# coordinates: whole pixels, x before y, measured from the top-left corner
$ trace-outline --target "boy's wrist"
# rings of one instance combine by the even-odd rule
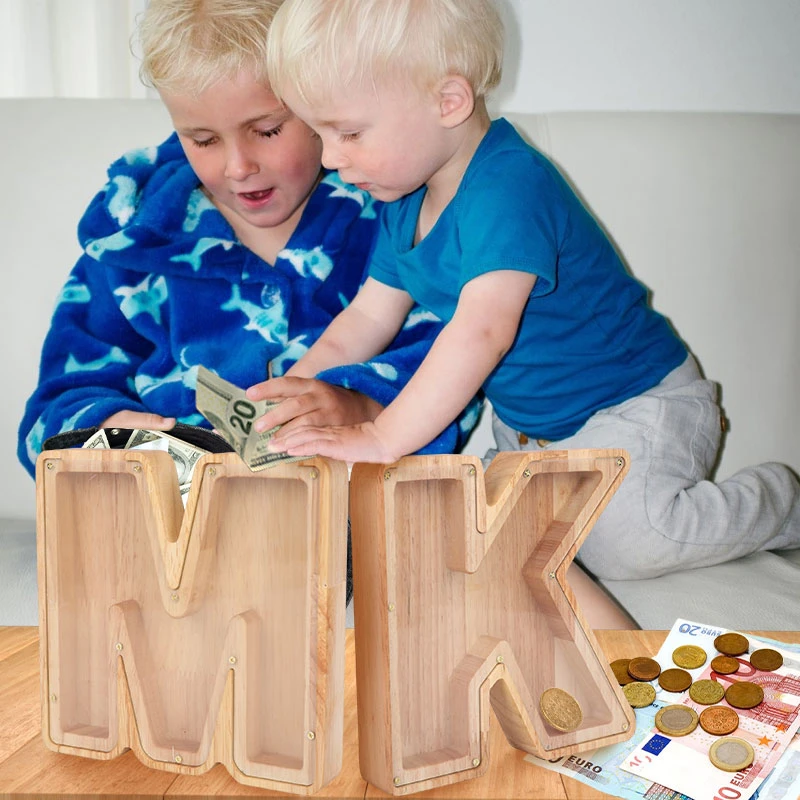
[[[316,378],[317,371],[311,362],[303,359],[300,359],[288,370],[284,373],[284,377],[309,378]]]
[[[386,414],[381,413],[372,421],[372,426],[373,434],[378,441],[385,452],[387,464],[398,460],[405,455],[415,452],[418,448],[416,447],[410,447],[402,441],[402,434],[397,430],[397,426],[392,425]]]

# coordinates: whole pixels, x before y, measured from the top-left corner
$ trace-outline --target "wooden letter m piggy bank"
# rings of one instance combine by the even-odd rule
[[[178,491],[174,466],[167,453],[126,450],[62,450],[43,453],[37,466],[43,734],[48,746],[58,751],[102,759],[114,758],[130,747],[146,765],[187,773],[200,773],[219,762],[240,782],[301,794],[314,792],[340,772],[342,753],[347,502],[347,470],[343,463],[313,459],[252,474],[236,454],[206,455],[197,465],[185,512]]]

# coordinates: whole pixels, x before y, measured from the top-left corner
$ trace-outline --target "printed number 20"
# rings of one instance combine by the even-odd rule
[[[244,433],[249,434],[252,426],[252,421],[256,413],[255,407],[249,402],[242,400],[237,400],[232,407],[235,414],[230,417],[229,421],[232,427],[240,427]]]
[[[699,625],[690,625],[687,623],[682,623],[679,628],[679,632],[684,633],[688,633],[694,636],[701,626]]]

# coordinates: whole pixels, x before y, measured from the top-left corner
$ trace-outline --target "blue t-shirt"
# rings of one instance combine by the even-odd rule
[[[687,350],[664,318],[648,306],[645,288],[630,276],[605,234],[551,162],[523,140],[508,121],[501,119],[494,121],[471,160],[455,196],[425,238],[415,246],[414,236],[426,186],[384,208],[379,236],[369,272],[374,279],[407,292],[421,305],[448,322],[453,316],[462,286],[485,272],[511,269],[538,276],[524,310],[513,346],[482,386],[502,422],[533,437],[556,441],[576,432],[593,413],[651,389],[686,358]]]

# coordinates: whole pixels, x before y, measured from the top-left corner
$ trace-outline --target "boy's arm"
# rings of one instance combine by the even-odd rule
[[[418,369],[444,325],[435,315],[419,306],[413,306],[401,330],[386,350],[366,362],[336,367],[321,372],[315,379],[278,377],[265,384],[268,397],[279,402],[265,417],[270,427],[282,426],[285,432],[304,426],[336,426],[353,425],[372,420],[393,401]],[[483,398],[476,396],[458,417],[419,452],[432,454],[460,452],[479,419]]]
[[[285,378],[313,378],[322,371],[344,365],[367,361],[385,350],[400,330],[413,304],[409,295],[403,291],[379,282],[368,277],[364,284],[350,304],[336,316],[321,336],[312,346],[286,373]],[[279,378],[257,384],[248,388],[247,395],[252,400],[272,399],[280,396],[282,385],[288,382],[284,379]],[[285,420],[274,421],[274,414],[267,420],[263,417],[255,423],[257,431],[266,430]]]
[[[317,454],[349,461],[368,461],[387,463],[417,450],[431,440],[460,413],[513,344],[521,316],[536,279],[535,275],[523,272],[503,270],[483,274],[464,285],[454,317],[443,329],[417,372],[402,392],[373,422],[345,428],[305,428],[285,433],[281,431],[273,438],[274,449],[283,449],[291,455]]]

